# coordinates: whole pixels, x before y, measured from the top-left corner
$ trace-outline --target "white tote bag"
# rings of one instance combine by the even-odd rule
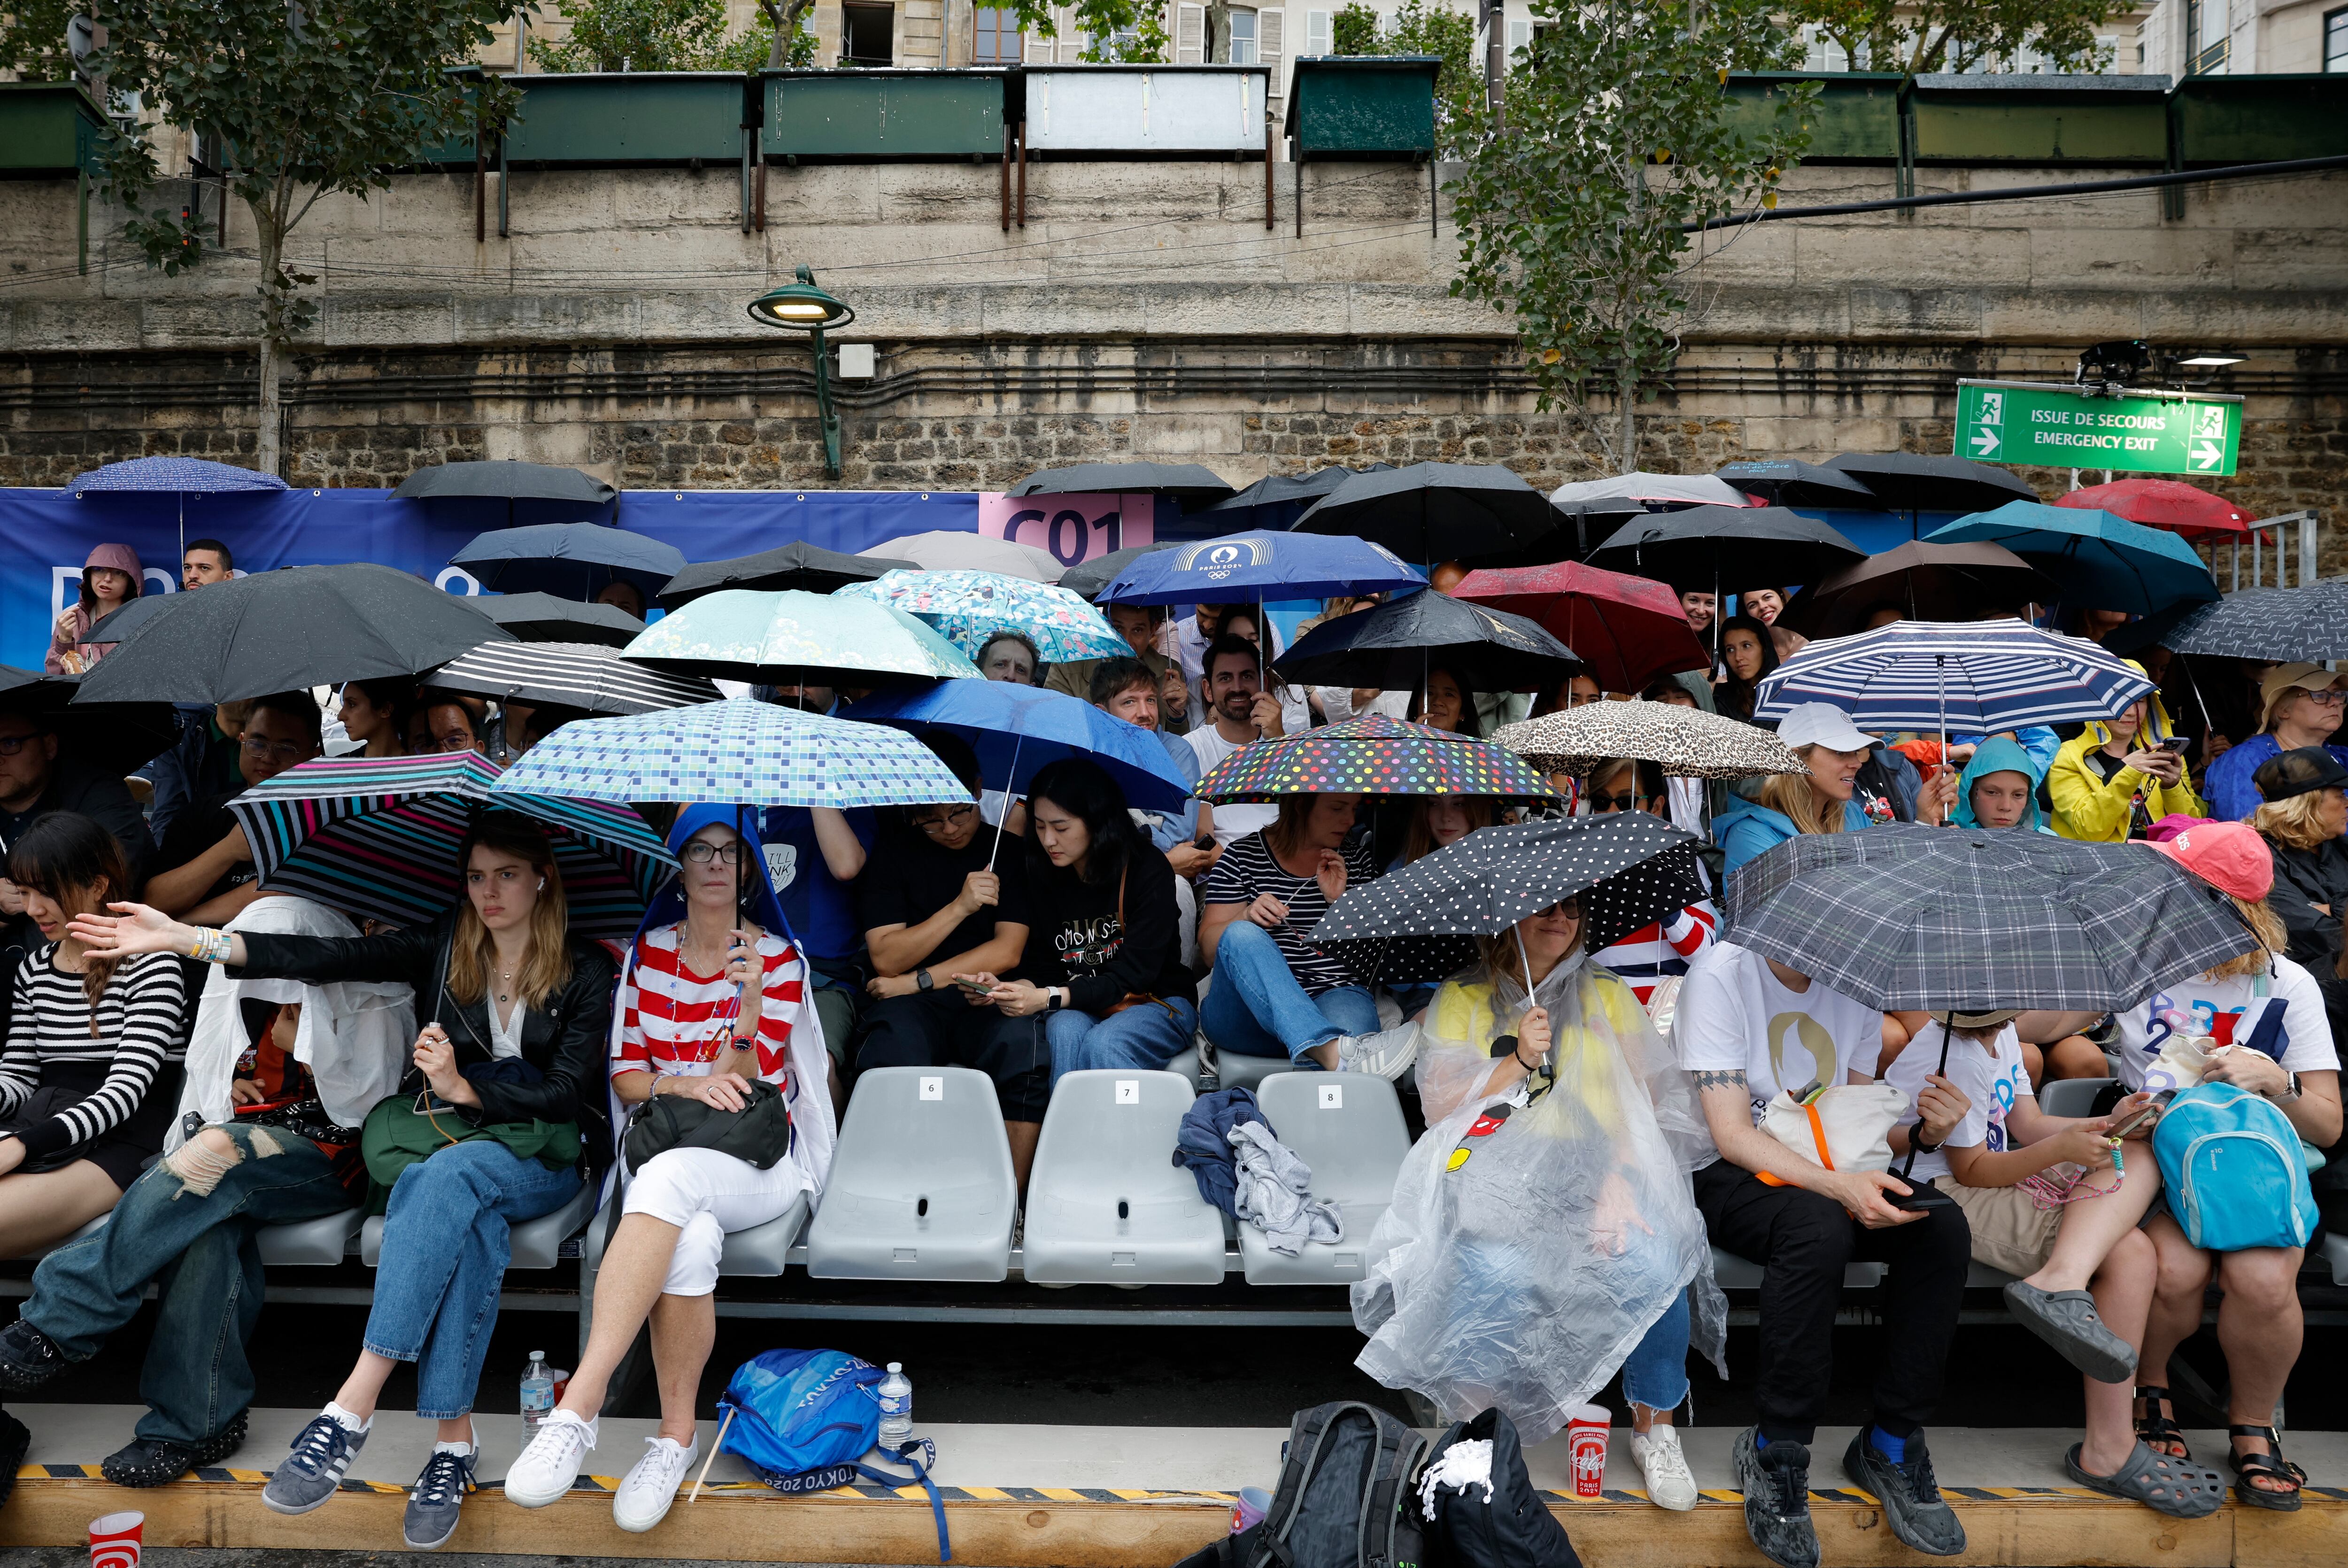
[[[1898,1088],[1883,1082],[1831,1086],[1804,1104],[1782,1090],[1766,1107],[1760,1127],[1793,1151],[1831,1171],[1861,1172],[1888,1171],[1893,1159],[1887,1135],[1909,1109],[1909,1098]],[[1785,1184],[1765,1174],[1759,1179],[1772,1185]]]

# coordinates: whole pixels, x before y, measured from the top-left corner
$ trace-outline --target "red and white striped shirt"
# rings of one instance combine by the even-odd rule
[[[1626,981],[1643,1006],[1663,977],[1686,975],[1689,962],[1715,942],[1718,914],[1709,902],[1691,905],[1664,921],[1644,926],[1592,954],[1593,960]]]
[[[739,1010],[733,985],[722,977],[693,974],[681,961],[682,923],[648,930],[640,940],[617,998],[622,1025],[611,1074],[637,1071],[705,1076],[731,1046],[731,1035]],[[788,1085],[790,1037],[807,1005],[807,965],[795,946],[769,933],[756,943],[763,968],[763,995],[756,1040],[759,1076],[781,1088]]]

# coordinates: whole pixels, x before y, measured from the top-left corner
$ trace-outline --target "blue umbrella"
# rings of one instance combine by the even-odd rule
[[[1260,531],[1189,543],[1138,557],[1097,598],[1097,603],[1137,604],[1214,603],[1405,592],[1426,585],[1425,576],[1388,550],[1354,537]]]
[[[2178,604],[2215,601],[2220,594],[2204,562],[2190,546],[2171,533],[2137,524],[2105,511],[2057,507],[2029,500],[2017,500],[1960,519],[1925,537],[1931,542],[1986,542],[2000,544],[2024,558],[2060,585],[2066,603],[2148,615]]]
[[[1179,810],[1189,799],[1190,786],[1176,769],[1159,737],[1062,692],[996,681],[951,680],[925,689],[880,693],[848,709],[845,717],[919,730],[935,728],[952,731],[971,744],[978,757],[984,784],[1010,794],[1024,794],[1035,773],[1049,762],[1077,755],[1098,764],[1115,779],[1130,804],[1144,809]]]
[[[78,499],[93,495],[134,494],[173,494],[179,501],[178,527],[181,555],[185,554],[185,497],[245,491],[287,490],[288,486],[280,477],[227,464],[181,457],[150,457],[112,463],[77,475],[66,485],[67,493]]]
[[[648,603],[687,563],[677,548],[644,535],[599,523],[529,524],[484,533],[450,558],[450,564],[465,567],[487,587],[504,593],[541,592],[576,601],[588,601],[616,581],[634,585]]]
[[[1859,728],[1873,732],[1949,730],[1990,733],[2073,720],[2112,718],[2154,687],[2145,674],[2090,641],[2046,633],[2012,618],[1984,622],[1944,623],[1903,620],[1859,634],[1811,642],[1760,682],[1753,712],[1756,721],[1781,720],[1797,705],[1823,702],[1847,712]]]

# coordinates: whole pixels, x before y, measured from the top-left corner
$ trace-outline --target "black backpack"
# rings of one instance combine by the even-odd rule
[[[1444,1568],[1581,1568],[1567,1532],[1530,1482],[1514,1423],[1498,1409],[1488,1409],[1471,1422],[1454,1423],[1432,1447],[1425,1461],[1431,1466],[1454,1444],[1468,1439],[1492,1442],[1489,1503],[1481,1485],[1436,1488],[1432,1500],[1434,1519],[1425,1526],[1427,1563]],[[1414,1522],[1423,1517],[1418,1497],[1410,1498]]]
[[[1183,1562],[1179,1568],[1421,1568],[1421,1532],[1411,1486],[1428,1443],[1419,1432],[1369,1405],[1341,1400],[1300,1412],[1293,1419],[1276,1490],[1262,1521],[1244,1532],[1220,1540]]]

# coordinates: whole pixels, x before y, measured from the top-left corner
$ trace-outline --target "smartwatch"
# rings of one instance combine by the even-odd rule
[[[915,984],[918,991],[928,992],[933,988],[933,980],[926,967],[917,969],[915,975]]]
[[[1057,1012],[1063,1008],[1066,997],[1063,988],[1049,988],[1046,993],[1045,1010],[1049,1012]]]
[[[2296,1072],[2286,1070],[2286,1090],[2276,1099],[2283,1101],[2295,1100],[2302,1097],[2302,1086],[2299,1076]]]

